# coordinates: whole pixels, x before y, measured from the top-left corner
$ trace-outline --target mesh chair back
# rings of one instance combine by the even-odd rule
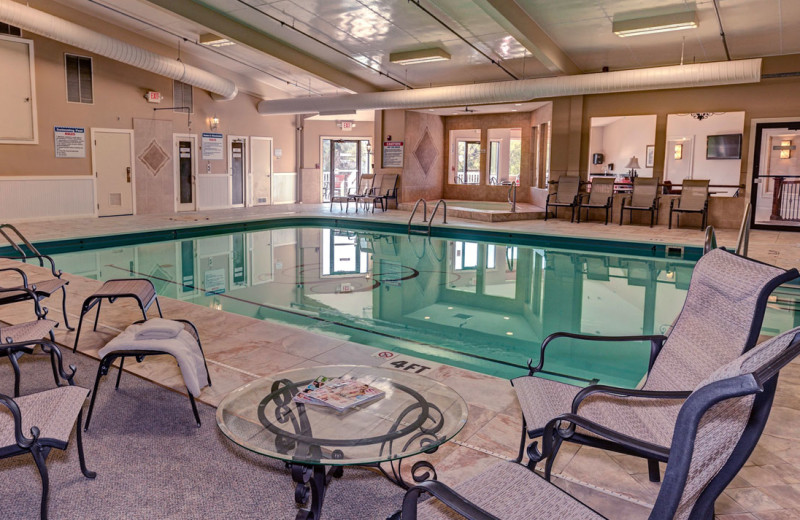
[[[654,201],[658,194],[658,179],[652,178],[635,178],[633,184],[633,191],[631,199],[630,206],[635,207],[640,207],[649,208],[653,206]]]
[[[673,518],[680,519],[689,518],[699,497],[726,464],[742,438],[748,425],[757,414],[753,413],[755,387],[751,393],[738,397],[730,397],[708,407],[715,392],[722,397],[720,390],[713,390],[708,386],[714,383],[763,370],[774,362],[775,373],[769,379],[777,378],[777,371],[788,362],[787,358],[779,359],[791,347],[789,359],[798,354],[797,336],[800,332],[800,328],[796,328],[761,344],[739,357],[720,367],[701,383],[686,402],[678,418],[668,466],[661,490],[680,489],[680,481],[686,480]],[[701,414],[693,443],[691,437],[695,427],[688,419],[693,407],[700,405]],[[660,495],[653,512],[654,516],[661,513],[660,508],[669,498]],[[763,426],[750,424],[749,428],[757,430],[755,442]],[[740,467],[729,467],[724,470],[736,472]],[[686,457],[679,456],[685,449]],[[729,391],[727,395],[732,395],[735,391]]]
[[[556,202],[561,203],[571,204],[577,196],[580,184],[580,177],[570,177],[563,175],[558,179],[556,197]]]
[[[359,183],[359,186],[357,194],[360,195],[368,195],[372,188],[375,175],[370,174],[366,174],[361,176]]]
[[[589,200],[589,205],[595,205],[602,206],[607,204],[609,197],[613,196],[615,178],[594,178],[591,183],[591,188]]]
[[[388,195],[390,191],[395,188],[397,182],[398,176],[397,174],[383,174],[381,180],[380,188],[376,191],[376,195],[383,196]]]
[[[685,303],[660,353],[654,363],[643,388],[650,390],[684,390],[693,388],[710,373],[755,345],[759,334],[769,294],[779,285],[798,276],[796,269],[789,271],[737,256],[722,249],[714,249],[699,260],[695,266]]]
[[[683,180],[679,204],[680,210],[698,211],[702,211],[705,207],[708,196],[709,186],[709,180],[687,180]]]

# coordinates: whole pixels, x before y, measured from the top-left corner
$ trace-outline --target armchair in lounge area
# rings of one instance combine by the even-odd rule
[[[62,380],[56,388],[20,397],[11,397],[0,393],[0,458],[6,458],[20,455],[31,454],[41,477],[42,491],[40,514],[42,519],[47,519],[49,488],[49,480],[46,459],[52,448],[66,450],[72,430],[77,421],[76,439],[81,471],[88,478],[95,478],[96,474],[86,468],[81,432],[82,408],[89,392],[86,388],[75,386],[74,377],[76,370],[72,365],[69,373],[64,371],[61,353],[55,344],[46,340],[29,341],[0,345],[0,351],[5,356],[11,358],[18,352],[30,353],[35,345],[41,345],[44,352],[50,355],[52,364]]]
[[[669,222],[668,226],[671,230],[673,213],[677,213],[677,225],[680,226],[680,213],[698,213],[702,216],[700,230],[704,230],[706,226],[708,214],[709,180],[695,180],[685,179],[682,183],[682,187],[679,199],[673,199],[670,204]]]
[[[539,448],[539,440],[551,418],[568,413],[609,425],[621,433],[667,446],[681,402],[709,373],[755,346],[759,336],[769,296],[776,287],[799,276],[797,269],[785,270],[741,257],[721,249],[715,249],[702,257],[695,266],[686,299],[669,335],[605,337],[566,333],[551,334],[542,342],[538,363],[529,362],[530,374],[511,380],[523,412],[523,429],[518,461],[522,461],[525,452],[526,436],[534,440],[527,448],[531,468],[546,457],[545,474],[549,476],[560,441],[552,445],[549,452]],[[587,389],[538,376],[545,372],[547,347],[552,343],[567,342],[600,342],[598,346],[630,341],[649,342],[650,357],[644,384],[638,389],[614,388],[585,400]],[[570,437],[569,441],[627,453],[648,459],[651,481],[659,480],[658,461],[666,462],[665,452],[639,451],[620,446],[587,432],[579,431]],[[653,410],[653,401],[634,399],[651,391],[665,399]]]
[[[578,205],[578,213],[577,222],[580,223],[581,219],[581,210],[586,208],[586,221],[588,218],[590,209],[605,209],[605,224],[608,224],[611,209],[613,201],[614,187],[615,178],[611,177],[607,178],[597,177],[591,181],[590,193],[579,196]]]
[[[547,220],[550,207],[555,208],[553,217],[557,217],[557,211],[559,207],[567,207],[571,208],[571,223],[574,219],[575,210],[578,205],[580,182],[580,177],[569,177],[563,174],[556,183],[556,191],[552,192],[547,195],[546,203],[545,220]]]
[[[659,204],[658,189],[658,179],[638,177],[634,179],[632,193],[622,199],[619,224],[622,225],[625,211],[629,211],[629,216],[632,218],[633,211],[646,211],[650,212],[650,227],[653,227],[654,221],[657,221]]]
[[[714,503],[744,464],[758,441],[768,418],[780,370],[800,354],[800,327],[766,342],[725,364],[703,379],[686,397],[679,409],[673,426],[666,435],[671,439],[665,448],[646,441],[634,441],[601,425],[572,414],[563,414],[546,425],[545,443],[557,438],[567,438],[578,429],[589,431],[618,445],[636,445],[637,449],[657,451],[668,462],[664,480],[649,516],[652,520],[672,518],[709,519],[714,518]],[[468,519],[485,520],[501,518],[507,520],[544,518],[599,519],[603,516],[524,466],[514,462],[501,462],[452,489],[437,480],[425,481],[409,489],[405,496],[401,512],[394,517],[409,520],[420,518],[428,520],[454,518],[456,513]],[[417,503],[422,493],[429,493],[438,499]]]

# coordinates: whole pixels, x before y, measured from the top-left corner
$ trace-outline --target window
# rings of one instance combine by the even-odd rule
[[[489,185],[519,183],[521,167],[521,128],[488,129],[488,137],[490,142],[489,151],[489,175],[487,181]]]
[[[193,113],[193,104],[192,85],[177,80],[173,80],[173,111],[183,113]],[[180,107],[188,107],[188,111],[184,108]]]
[[[481,129],[467,129],[463,130],[450,130],[450,159],[449,163],[450,175],[449,179],[451,184],[468,184],[475,185],[480,184],[481,170]]]
[[[15,36],[21,36],[21,28],[17,27],[4,23],[0,22],[0,34]]]
[[[65,54],[65,59],[67,90],[67,102],[93,104],[92,59],[87,57],[69,54]]]

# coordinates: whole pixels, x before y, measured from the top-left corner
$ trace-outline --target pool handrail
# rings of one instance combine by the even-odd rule
[[[708,253],[712,250],[717,248],[717,242],[714,227],[710,225],[705,228],[705,237],[703,251],[704,255]]]
[[[408,222],[408,234],[412,233],[411,232],[411,223],[418,208],[420,201],[423,205],[423,222],[427,222],[427,206],[425,198],[421,198],[416,201]]]
[[[433,223],[434,217],[440,205],[444,206],[443,220],[443,224],[447,223],[446,216],[447,218],[447,202],[443,199],[439,199],[436,204],[432,211],[430,219],[428,223],[428,236],[432,235],[431,234],[431,227]]]
[[[741,256],[747,257],[749,242],[749,236],[751,223],[752,209],[752,203],[748,203],[745,209],[739,231],[735,253]]]
[[[504,181],[500,184],[509,186],[509,191],[507,197],[508,202],[511,204],[511,212],[516,214],[516,193],[517,183],[510,181]]]

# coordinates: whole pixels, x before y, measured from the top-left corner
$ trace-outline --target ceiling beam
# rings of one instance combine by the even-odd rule
[[[524,46],[538,60],[551,72],[562,74],[578,74],[582,72],[560,47],[549,37],[529,14],[513,0],[474,0],[474,2]]]
[[[202,25],[214,32],[224,36],[304,70],[322,79],[340,87],[359,93],[375,92],[382,90],[375,85],[300,50],[266,33],[242,23],[222,13],[190,0],[147,0],[151,3],[178,15]]]

